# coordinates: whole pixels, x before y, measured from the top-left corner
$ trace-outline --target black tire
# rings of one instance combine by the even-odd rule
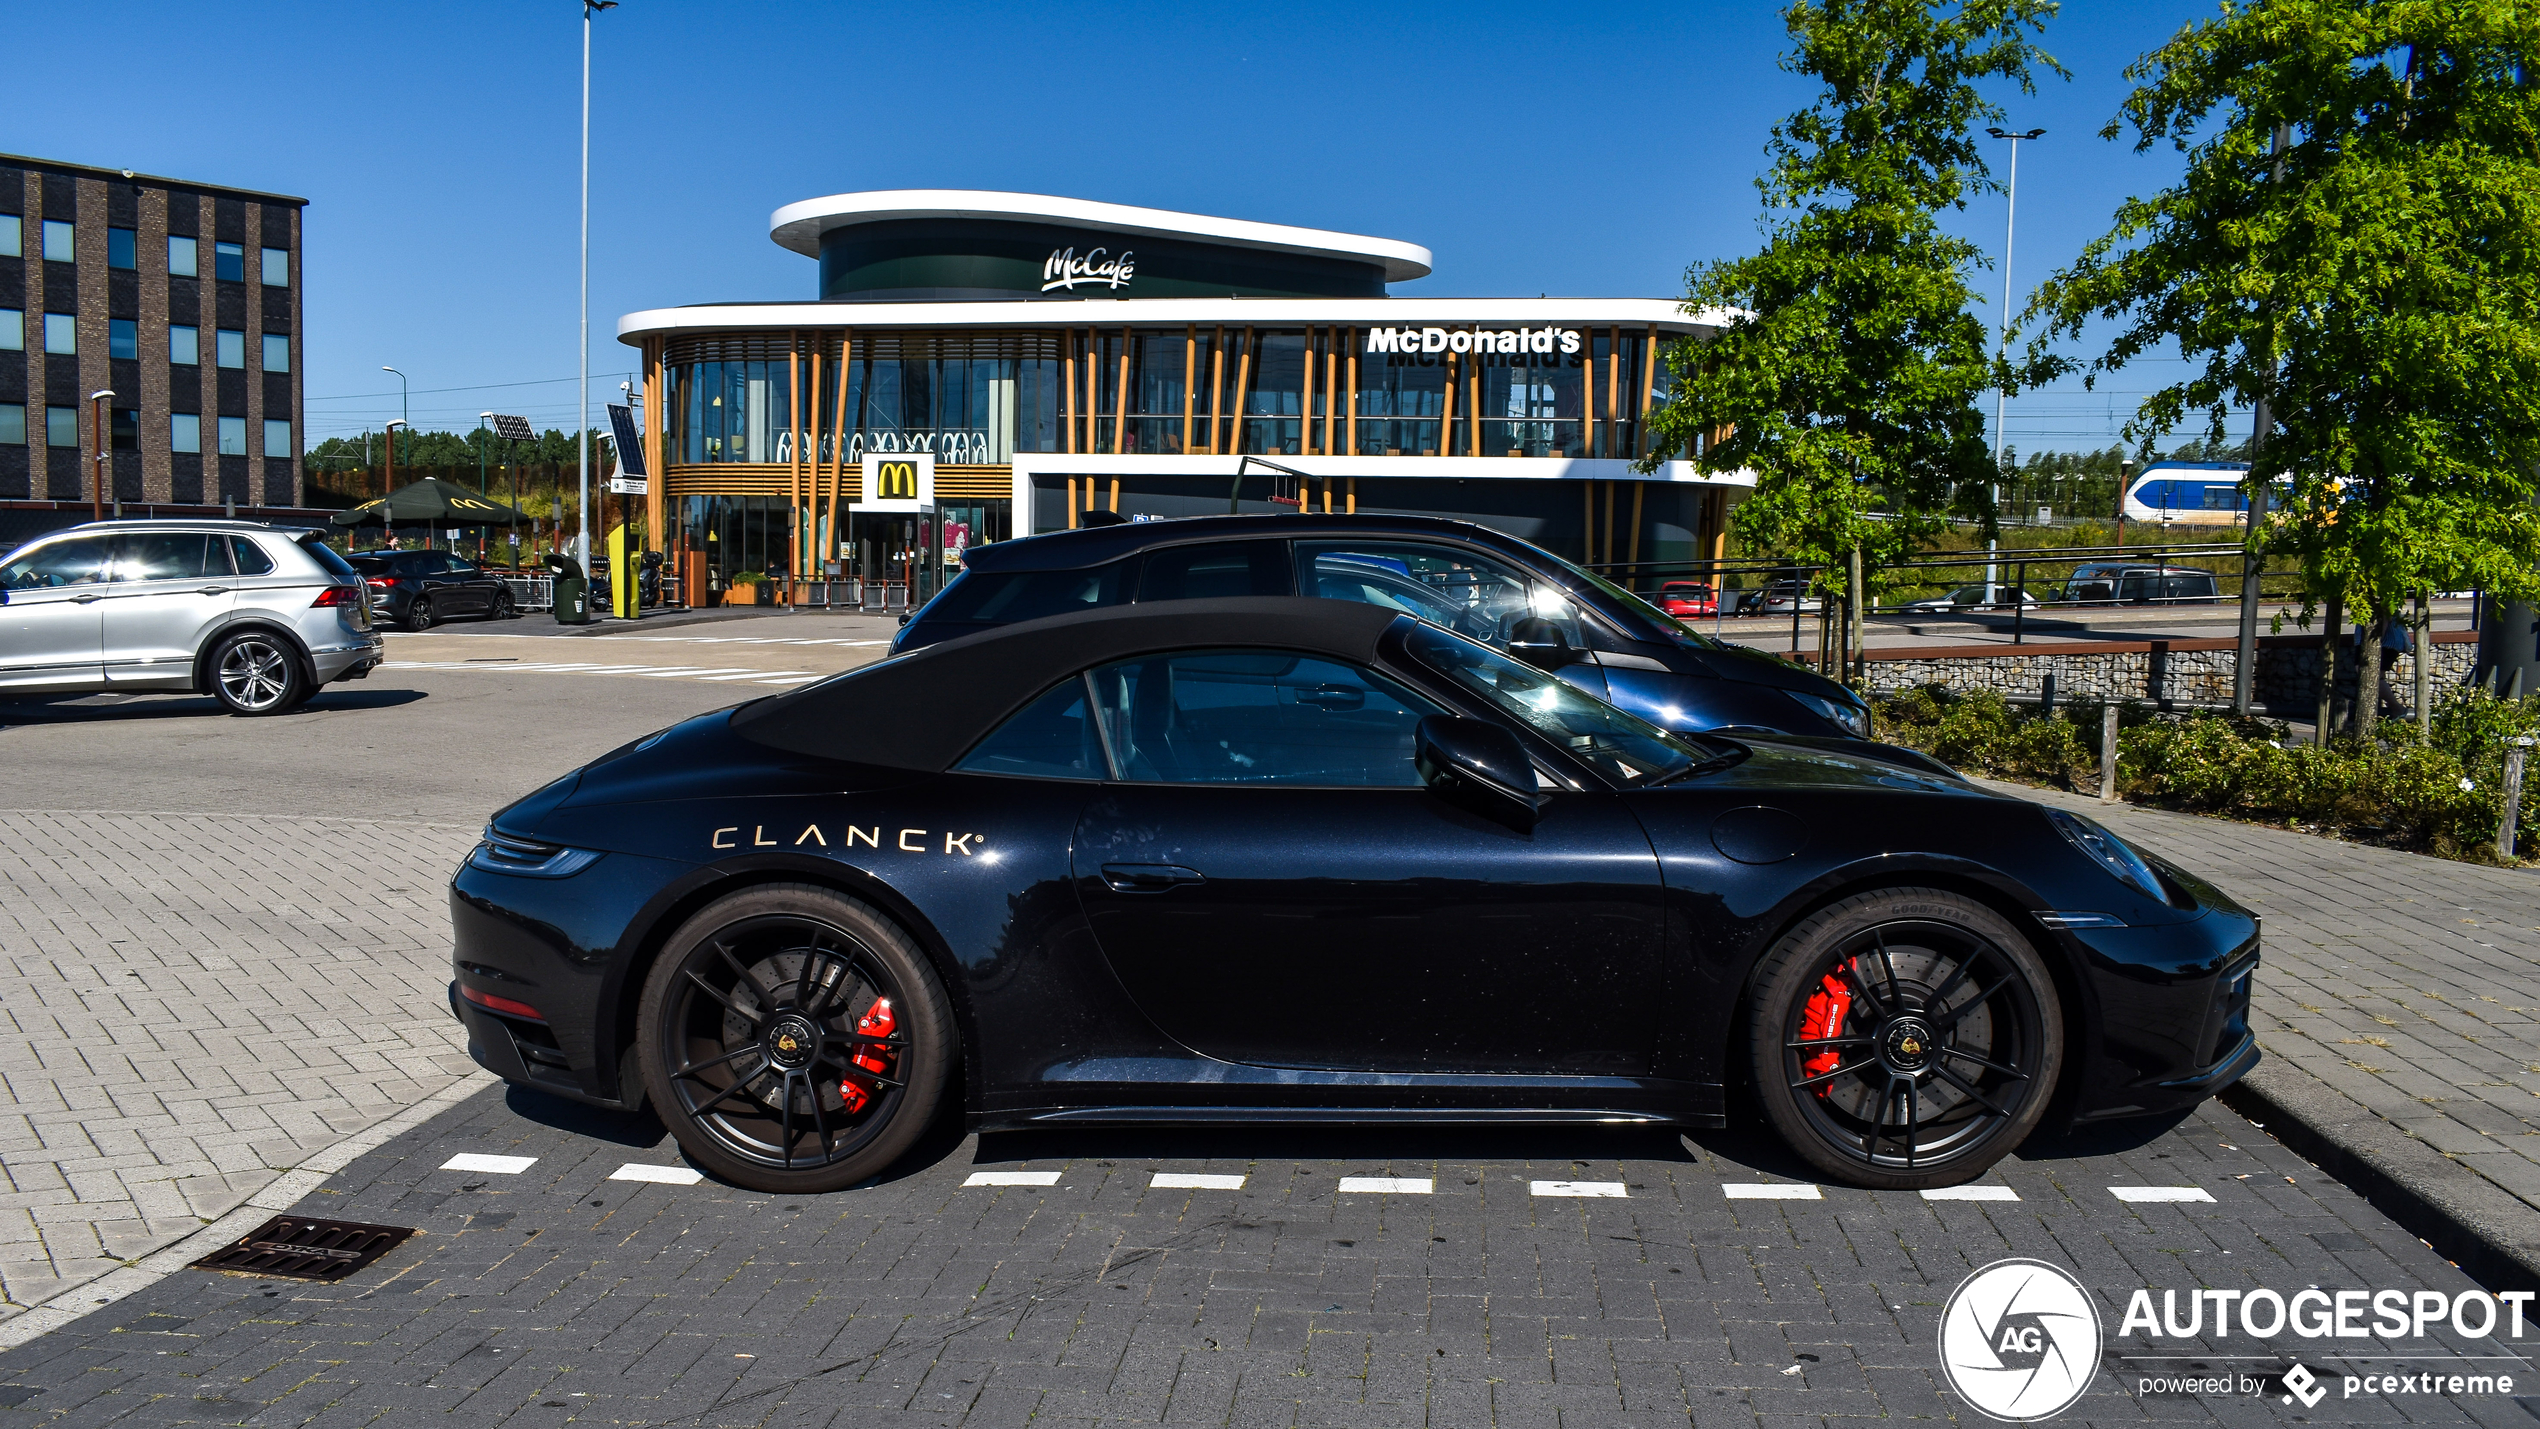
[[[419,633],[427,630],[436,622],[430,597],[418,594],[409,603],[402,623],[405,631]]]
[[[2021,1144],[2044,1116],[2062,1069],[2066,1033],[2054,978],[2034,947],[2007,919],[1971,899],[1932,889],[1892,889],[1842,899],[1799,923],[1759,963],[1748,1004],[1750,1071],[1754,1091],[1774,1129],[1797,1155],[1830,1178],[1870,1188],[1920,1190],[1972,1181]]]
[[[208,690],[232,715],[261,716],[285,712],[308,700],[315,688],[297,653],[284,639],[268,632],[251,630],[228,636],[218,643],[209,662]]]
[[[514,599],[509,590],[505,589],[496,595],[490,607],[490,617],[495,620],[510,620],[518,617],[519,613]]]
[[[872,906],[817,886],[776,883],[736,893],[703,909],[672,934],[646,981],[638,1009],[638,1054],[651,1106],[696,1166],[739,1186],[772,1193],[818,1193],[852,1186],[886,1169],[908,1150],[936,1116],[956,1062],[957,1036],[945,991],[926,957],[910,937]],[[882,998],[888,998],[897,1024],[888,1042],[857,1034],[859,1024]],[[840,1086],[852,1074],[867,1100],[851,1107]],[[859,1054],[883,1062],[881,1074],[850,1064]]]

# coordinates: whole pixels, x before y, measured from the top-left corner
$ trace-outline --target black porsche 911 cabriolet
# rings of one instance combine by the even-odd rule
[[[1098,611],[993,629],[675,726],[614,752],[499,812],[454,880],[455,1008],[477,1061],[513,1082],[612,1107],[651,1104],[698,1166],[753,1189],[814,1192],[854,1184],[897,1159],[949,1104],[979,1129],[1131,1122],[1571,1122],[1720,1124],[1741,1085],[1796,1152],[1831,1178],[1874,1187],[1927,1188],[1974,1178],[2040,1126],[2182,1108],[2232,1082],[2259,1057],[2246,1020],[2258,924],[2214,888],[2077,816],[1978,789],[1916,752],[1850,741],[1668,734],[1487,646],[1380,606],[1252,597]]]

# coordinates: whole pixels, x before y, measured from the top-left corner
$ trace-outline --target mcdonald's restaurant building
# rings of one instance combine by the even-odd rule
[[[676,553],[691,599],[708,601],[748,573],[903,582],[922,600],[967,545],[1074,527],[1099,510],[1135,519],[1300,509],[1446,515],[1482,522],[1596,565],[1713,557],[1742,478],[1700,476],[1681,450],[1643,474],[1648,413],[1669,395],[1664,347],[1712,331],[1669,299],[1394,297],[1388,288],[1429,274],[1429,250],[1394,240],[1069,199],[990,191],[859,192],[791,204],[772,215],[772,240],[817,262],[817,296],[799,300],[657,308],[621,317],[619,339],[643,352],[648,530]]]

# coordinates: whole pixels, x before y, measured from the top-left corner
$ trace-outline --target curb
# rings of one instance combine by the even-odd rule
[[[2540,1217],[2521,1199],[2356,1102],[2277,1058],[2263,1063],[2217,1099],[2359,1193],[2372,1205],[2491,1291],[2540,1286]]]
[[[14,1349],[144,1289],[247,1234],[274,1214],[287,1211],[358,1157],[419,1126],[500,1080],[489,1073],[474,1069],[444,1089],[373,1126],[308,1157],[296,1167],[282,1172],[233,1210],[178,1241],[88,1281],[65,1288],[0,1325],[0,1351]]]

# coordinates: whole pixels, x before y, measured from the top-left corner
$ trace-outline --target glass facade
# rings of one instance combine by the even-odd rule
[[[857,464],[865,453],[933,452],[942,465],[1009,463],[1015,451],[1057,451],[1058,372],[1055,360],[1014,350],[1048,345],[1031,339],[904,336],[857,340],[841,362],[841,343],[825,334],[817,363],[808,344],[800,355],[757,342],[722,344],[732,352],[666,367],[669,461],[675,464],[743,463],[786,464],[794,461],[798,404],[805,455]]]

